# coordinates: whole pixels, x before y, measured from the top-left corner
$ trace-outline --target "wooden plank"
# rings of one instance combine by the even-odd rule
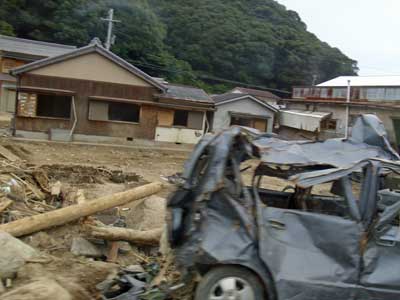
[[[255,119],[254,122],[254,128],[259,130],[263,132],[266,132],[267,128],[267,121],[265,120],[259,119]]]
[[[157,116],[158,120],[158,125],[161,126],[171,126],[173,125],[174,111],[175,110],[165,109],[159,109],[158,112]]]
[[[36,116],[37,99],[37,95],[33,93],[29,93],[19,92],[18,95],[18,109],[17,111],[19,116],[33,117]]]
[[[5,146],[0,145],[0,155],[12,162],[18,161],[21,160],[20,158],[4,147]]]
[[[63,208],[21,219],[8,223],[0,225],[0,231],[5,231],[17,237],[29,234],[53,227],[65,224],[86,216],[92,215],[98,212],[102,211],[144,198],[159,192],[162,188],[162,184],[155,182],[123,192],[99,198],[80,204],[73,205]]]

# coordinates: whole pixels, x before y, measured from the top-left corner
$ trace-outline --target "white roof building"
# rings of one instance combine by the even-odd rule
[[[356,87],[381,87],[400,86],[400,76],[340,76],[333,79],[322,83],[316,86],[321,87],[347,87],[349,79],[351,82],[351,86]]]

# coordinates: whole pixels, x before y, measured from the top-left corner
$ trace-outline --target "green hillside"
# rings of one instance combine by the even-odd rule
[[[115,25],[116,42],[112,50],[152,75],[166,78],[171,81],[202,86],[211,91],[222,91],[232,86],[239,85],[235,81],[253,85],[284,89],[288,89],[293,85],[311,84],[314,75],[318,75],[318,82],[340,75],[354,75],[357,71],[357,63],[343,54],[340,50],[320,41],[316,36],[309,32],[297,14],[272,0],[115,0],[1,0],[0,5],[0,33],[22,37],[82,46],[88,43],[93,37],[98,36],[104,41],[106,33],[106,24],[100,21],[110,7],[115,8],[115,17],[123,22]]]

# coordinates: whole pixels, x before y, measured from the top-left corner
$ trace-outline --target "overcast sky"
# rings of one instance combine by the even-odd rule
[[[359,62],[360,71],[359,75],[400,75],[400,0],[276,0],[288,8],[297,12],[308,26],[308,30],[314,33],[322,40],[342,50],[345,54]]]

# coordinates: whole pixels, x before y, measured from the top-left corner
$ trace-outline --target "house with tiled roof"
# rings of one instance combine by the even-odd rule
[[[16,136],[54,140],[97,141],[119,143],[134,142],[142,139],[178,143],[197,143],[208,129],[208,117],[214,109],[214,102],[203,89],[171,84],[162,79],[152,77],[130,63],[106,49],[96,39],[87,46],[59,55],[44,59],[13,69],[10,73],[18,78],[17,107],[13,131]]]
[[[15,112],[15,93],[16,79],[8,73],[13,68],[41,59],[66,53],[77,48],[73,46],[45,42],[0,35],[0,111]]]

